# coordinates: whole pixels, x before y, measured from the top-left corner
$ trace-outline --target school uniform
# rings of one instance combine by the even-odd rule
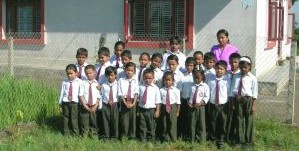
[[[139,88],[139,100],[138,98],[139,114],[140,118],[139,119],[139,128],[140,132],[139,134],[141,141],[145,141],[146,139],[150,140],[154,140],[155,138],[156,125],[154,115],[156,110],[157,104],[158,106],[161,102],[161,97],[159,88],[154,84],[153,83],[149,85],[141,85]]]
[[[190,120],[188,123],[190,139],[192,142],[195,141],[196,138],[199,138],[199,141],[204,142],[206,141],[206,131],[205,112],[205,103],[206,105],[209,100],[210,96],[210,89],[206,83],[202,82],[198,84],[193,84],[193,86],[191,86],[189,97],[188,104],[194,106],[197,104],[201,103],[202,105],[198,107],[189,107],[189,113],[188,115]]]
[[[79,79],[86,80],[87,78],[85,72],[85,67],[89,64],[85,62],[81,67],[78,63],[75,64],[77,68],[78,73],[77,76]]]
[[[107,81],[107,79],[105,75],[105,69],[110,66],[111,66],[111,64],[109,61],[103,64],[97,64],[96,67],[96,79],[100,85],[101,85]]]
[[[182,90],[182,84],[184,76],[184,75],[179,69],[178,67],[173,73],[174,73],[174,86],[180,90],[181,92]],[[171,70],[166,70],[164,73],[168,71],[169,71]]]
[[[211,93],[210,100],[211,105],[210,106],[210,114],[209,112],[211,128],[210,131],[210,138],[217,141],[217,145],[221,145],[224,140],[226,133],[226,129],[227,111],[227,107],[228,97],[230,93],[230,87],[231,83],[230,79],[226,76],[225,75],[221,77],[219,77],[213,76],[215,77],[211,78],[208,84],[210,88]]]
[[[135,138],[136,134],[136,106],[133,107],[129,109],[125,105],[122,101],[120,101],[121,107],[120,115],[120,119],[121,133],[122,137],[127,137],[131,139]],[[138,95],[139,89],[138,83],[137,79],[131,78],[133,79],[127,79],[126,77],[124,78],[120,78],[120,80],[118,82],[118,95],[119,97],[123,97],[127,103],[133,103],[134,99],[135,96]]]
[[[118,127],[119,121],[118,99],[118,86],[117,81],[112,82],[114,83],[109,83],[107,80],[106,82],[102,84],[101,90],[102,104],[102,121],[103,128],[104,138],[118,138],[119,136],[119,131]],[[109,102],[109,101],[111,101],[111,106]]]
[[[79,96],[83,98],[83,103],[84,103],[91,108],[92,107],[96,105],[98,102],[99,106],[98,108],[101,108],[101,97],[98,88],[98,83],[95,79],[91,81],[87,80],[83,81],[83,87],[80,91],[80,92]],[[96,113],[92,113],[88,111],[84,108],[82,104],[79,107],[79,117],[81,125],[80,127],[82,132],[83,137],[84,136],[89,132],[90,132],[93,134],[97,132],[97,128]]]
[[[148,68],[147,66],[144,67],[138,66],[136,72],[136,76],[137,78],[139,83],[142,84],[143,84],[143,74],[144,70]]]
[[[154,73],[154,83],[160,88],[162,88],[162,84],[163,86],[162,82],[163,74],[164,74],[162,70],[160,68],[156,68],[148,67],[152,69],[153,69]]]
[[[235,105],[237,117],[237,141],[238,143],[242,143],[251,144],[253,140],[253,116],[252,109],[253,101],[257,99],[258,89],[258,85],[256,77],[250,72],[246,75],[242,75],[241,73],[235,75],[233,79],[232,85],[232,89],[231,91],[233,96],[235,96]],[[244,123],[243,125],[244,121],[245,119],[245,125]]]
[[[206,69],[204,70],[205,78],[205,83],[209,83],[209,80],[213,78],[214,78],[214,77],[216,74],[216,72],[214,68],[210,68],[212,69]]]
[[[205,71],[206,69],[203,64],[199,64],[201,65],[195,65],[195,67],[194,68],[198,70],[202,70]]]
[[[183,70],[185,67],[185,63],[186,57],[184,53],[183,55],[183,53],[179,51],[176,53],[174,53],[170,50],[168,50],[163,56],[162,67],[161,65],[161,70],[166,71],[168,69],[167,64],[167,58],[171,55],[176,55],[178,58],[178,62],[179,64],[178,69],[182,68]]]
[[[123,68],[119,68],[118,67],[117,72],[118,73],[116,79],[118,80],[122,78],[126,78],[126,74],[125,67],[121,67]],[[135,70],[136,71],[134,75],[133,74],[133,79],[137,80],[137,81],[139,84],[138,80],[138,76],[136,72],[137,72],[137,66]]]
[[[181,104],[180,99],[180,90],[173,86],[172,86],[169,88],[164,87],[160,89],[161,97],[161,121],[160,120],[162,131],[162,137],[164,141],[170,141],[168,140],[175,141],[177,140],[177,115],[178,105],[180,105]]]
[[[79,135],[78,115],[78,114],[79,92],[82,87],[82,80],[78,78],[75,79],[71,81],[67,79],[63,80],[61,86],[61,90],[59,100],[59,104],[62,108],[63,122],[63,131],[65,135],[69,135],[67,134],[71,133],[75,135]]]
[[[117,68],[117,69],[123,67],[123,62],[122,64],[121,56],[117,57],[116,55],[112,55],[114,56],[110,57],[110,61],[111,65]]]

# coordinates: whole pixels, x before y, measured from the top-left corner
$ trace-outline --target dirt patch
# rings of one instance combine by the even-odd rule
[[[24,123],[16,125],[6,128],[0,130],[0,140],[7,139],[5,138],[12,137],[20,135],[27,134],[31,132],[39,126],[34,122],[29,122],[31,123]]]

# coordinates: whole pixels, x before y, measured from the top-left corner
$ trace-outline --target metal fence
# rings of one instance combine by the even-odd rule
[[[44,33],[42,40],[40,34],[31,34],[32,36],[22,33],[10,34],[10,36],[0,40],[0,74],[9,73],[18,78],[27,77],[31,77],[35,80],[42,80],[46,85],[57,88],[58,93],[60,86],[60,82],[65,76],[64,68],[67,64],[76,62],[75,54],[77,49],[81,47],[85,47],[89,50],[88,63],[95,64],[97,57],[97,51],[100,46],[108,46],[112,55],[115,41],[122,40],[117,36],[111,36],[103,35],[96,33]],[[267,50],[267,37],[252,37],[245,35],[230,35],[230,43],[239,48],[240,54],[250,56],[255,64],[253,65],[252,72],[257,75],[259,83],[259,91],[257,116],[274,119],[284,122],[293,123],[294,113],[295,77],[296,68],[295,66],[296,44],[292,45],[292,52],[286,47],[289,43],[285,41],[285,47],[282,47],[280,52],[281,58],[277,58],[277,49]],[[195,51],[199,50],[204,53],[209,51],[213,45],[218,43],[215,34],[198,34],[194,40],[194,46],[192,50],[184,50],[185,56],[192,56]],[[133,61],[138,64],[138,57],[141,52],[147,52],[151,54],[157,52],[164,53],[168,48],[166,43],[161,42],[160,48],[148,45],[142,48],[126,48],[132,51],[133,55]]]

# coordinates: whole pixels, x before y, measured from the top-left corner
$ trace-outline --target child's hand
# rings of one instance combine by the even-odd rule
[[[256,107],[255,103],[253,103],[252,108],[252,113],[256,112]]]
[[[113,101],[110,101],[109,99],[108,103],[110,107],[113,107],[114,105]]]
[[[99,84],[95,87],[99,90],[101,90],[101,85]]]
[[[159,112],[157,111],[155,111],[154,118],[158,118],[159,116]]]
[[[179,116],[179,112],[176,113],[177,117]]]

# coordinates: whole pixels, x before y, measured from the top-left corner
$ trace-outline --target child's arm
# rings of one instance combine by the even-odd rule
[[[256,99],[254,97],[252,107],[252,113],[256,112]]]
[[[160,104],[158,104],[157,103],[156,108],[154,116],[156,118],[158,118],[160,114]]]
[[[90,112],[90,108],[86,105],[85,100],[83,96],[79,96],[80,102],[86,110]]]
[[[99,105],[100,101],[100,99],[98,98],[95,105],[92,107],[90,112],[95,113]]]
[[[180,108],[180,104],[178,104],[177,107],[177,111],[176,115],[179,116]]]
[[[138,94],[135,94],[133,100],[133,102],[129,105],[131,109],[132,108],[136,105],[136,104],[138,96]]]

